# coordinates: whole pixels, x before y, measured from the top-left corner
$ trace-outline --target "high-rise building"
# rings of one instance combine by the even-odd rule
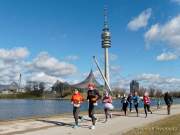
[[[130,93],[134,93],[139,90],[139,84],[136,80],[132,80],[130,84]]]

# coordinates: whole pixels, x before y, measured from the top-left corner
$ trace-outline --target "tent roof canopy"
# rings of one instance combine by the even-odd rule
[[[97,86],[95,87],[101,87],[102,86],[96,79],[92,70],[92,68],[87,78],[83,81],[77,84],[74,84],[73,87],[84,89],[87,89],[89,83],[93,83]]]

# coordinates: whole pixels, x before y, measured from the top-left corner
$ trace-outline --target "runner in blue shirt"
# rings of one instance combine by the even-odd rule
[[[133,101],[134,105],[137,115],[137,118],[139,116],[138,111],[138,107],[140,99],[140,97],[139,97],[137,92],[136,91],[133,97]]]

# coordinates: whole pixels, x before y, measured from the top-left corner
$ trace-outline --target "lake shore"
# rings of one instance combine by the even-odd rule
[[[83,134],[90,135],[94,134],[103,135],[119,135],[129,130],[134,128],[143,126],[152,122],[154,122],[170,116],[166,115],[166,110],[164,106],[161,110],[157,110],[153,107],[152,109],[154,110],[152,116],[150,113],[147,118],[144,118],[144,114],[142,110],[139,117],[136,117],[136,116],[135,112],[129,113],[127,117],[124,117],[122,112],[113,111],[113,118],[111,119],[106,123],[104,123],[104,114],[100,113],[101,114],[97,114],[98,119],[95,130],[90,130],[89,127],[91,126],[91,122],[88,118],[86,112],[81,113],[85,118],[87,120],[83,120],[80,124],[80,128],[76,129],[72,128],[74,124],[74,120],[71,114],[58,115],[49,117],[34,118],[30,119],[22,120],[8,121],[0,122],[0,134],[3,135],[16,135],[20,134],[29,135],[42,135],[40,134],[49,135],[60,135],[58,134],[67,135],[69,134],[74,135],[85,135]],[[172,108],[172,115],[180,114],[180,105],[174,105]]]

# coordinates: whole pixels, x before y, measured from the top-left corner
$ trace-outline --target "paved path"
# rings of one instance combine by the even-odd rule
[[[137,118],[135,113],[128,114],[130,115],[126,117],[122,116],[122,112],[113,112],[113,118],[108,121],[108,122],[104,123],[104,114],[100,114],[96,117],[98,117],[98,121],[96,125],[96,129],[94,130],[88,129],[91,125],[91,121],[87,120],[80,122],[80,128],[76,129],[73,129],[72,127],[74,123],[74,119],[71,117],[57,117],[43,118],[28,120],[23,120],[8,122],[0,122],[0,135],[31,135],[96,135],[94,134],[101,135],[119,135],[128,130],[137,127],[143,126],[149,123],[168,117],[168,115],[166,115],[166,109],[162,109],[158,111],[153,111],[153,114],[149,114],[147,118],[145,118],[145,116],[142,112],[139,117],[138,116]],[[172,109],[172,115],[179,114],[180,114],[180,105],[174,105]]]

